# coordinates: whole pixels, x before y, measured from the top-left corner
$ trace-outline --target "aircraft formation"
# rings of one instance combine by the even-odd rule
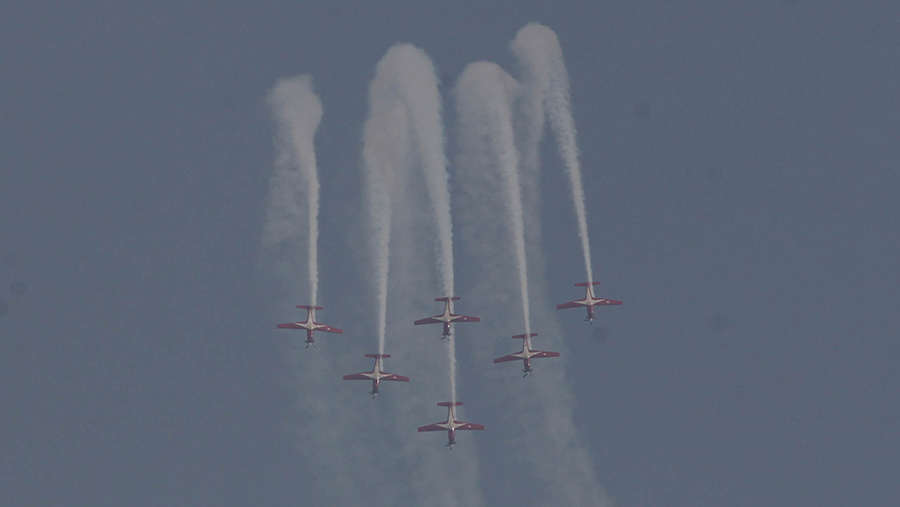
[[[375,275],[379,285],[379,353],[364,354],[375,361],[372,370],[342,376],[344,380],[368,380],[373,385],[369,394],[376,398],[384,381],[410,382],[411,378],[384,371],[384,344],[391,234],[390,219],[394,211],[390,188],[406,176],[394,171],[395,157],[416,156],[425,179],[437,231],[436,255],[444,294],[434,300],[443,303],[443,312],[412,321],[413,326],[439,324],[449,353],[451,400],[437,404],[448,409],[447,420],[418,428],[419,432],[448,431],[448,448],[456,444],[456,430],[484,430],[483,425],[456,420],[456,390],[455,343],[451,338],[454,323],[480,323],[481,317],[453,313],[455,302],[461,299],[454,294],[452,225],[440,98],[432,62],[423,51],[410,44],[395,44],[380,62],[370,86],[370,112],[363,131],[363,157],[370,218],[379,225],[373,230]],[[524,219],[515,130],[512,126],[514,94],[508,87],[515,80],[494,63],[478,62],[471,64],[455,82],[460,125],[473,130],[473,137],[488,139],[497,166],[517,267],[525,331],[512,337],[523,341],[521,349],[493,360],[494,364],[522,361],[523,378],[532,374],[535,359],[559,357],[559,352],[533,349],[530,317]],[[308,311],[304,321],[277,324],[277,328],[306,331],[306,347],[314,347],[316,331],[343,334],[342,330],[317,321],[318,262],[317,257],[319,184],[314,153],[314,136],[322,115],[321,100],[313,92],[309,75],[280,80],[269,96],[285,138],[293,148],[281,154],[297,168],[277,170],[272,182],[280,193],[272,193],[271,223],[299,223],[300,214],[291,206],[281,207],[286,199],[306,200],[309,205],[309,265],[312,306],[297,306]],[[622,301],[595,297],[588,232],[576,137],[569,99],[568,80],[556,35],[549,28],[531,23],[519,31],[511,48],[523,65],[525,80],[534,83],[521,88],[542,128],[545,117],[555,135],[568,175],[588,281],[574,285],[584,288],[584,297],[557,305],[557,309],[585,308],[587,321],[593,323],[596,306],[621,305]],[[288,230],[272,226],[264,237],[265,244],[280,247]],[[406,134],[395,138],[383,134],[395,127]],[[527,143],[538,142],[542,134]]]
[[[417,432],[447,431],[448,439],[446,445],[451,451],[456,442],[456,430],[484,430],[484,425],[457,420],[454,407],[463,405],[463,402],[449,401],[436,404],[448,409],[447,420],[419,427]],[[437,297],[435,301],[444,303],[443,313],[414,321],[413,325],[442,324],[441,340],[450,338],[452,334],[452,324],[459,322],[480,322],[480,317],[456,314],[452,313],[451,303],[460,300],[458,296]],[[411,378],[383,371],[383,359],[390,358],[391,354],[364,354],[365,357],[375,359],[372,371],[344,375],[342,380],[370,380],[373,388],[369,393],[374,398],[379,394],[382,381],[409,382]],[[522,350],[492,360],[495,364],[522,360],[524,377],[531,375],[533,371],[532,360],[561,356],[558,352],[531,349],[530,341],[537,333],[513,335],[513,339],[522,339]],[[297,305],[298,308],[307,310],[306,320],[302,321],[279,324],[275,328],[305,330],[307,348],[315,345],[315,331],[342,334],[342,330],[316,321],[316,311],[324,308],[316,306]],[[594,297],[593,288],[601,282],[583,282],[574,285],[585,288],[585,298],[557,305],[557,310],[582,307],[587,311],[586,321],[593,323],[595,306],[622,305],[623,301]]]

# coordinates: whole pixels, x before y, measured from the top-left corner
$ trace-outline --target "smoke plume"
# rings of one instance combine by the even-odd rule
[[[577,143],[577,134],[572,113],[569,92],[569,80],[558,39],[552,29],[536,23],[531,23],[520,29],[511,46],[524,71],[523,81],[528,83],[528,94],[525,99],[527,113],[526,118],[526,135],[531,146],[529,156],[535,153],[542,134],[544,111],[556,138],[558,148],[565,165],[572,193],[572,197],[586,270],[587,282],[593,282],[591,257],[582,180]]]
[[[318,293],[318,260],[317,253],[318,241],[319,183],[314,142],[314,137],[322,116],[323,109],[320,99],[312,90],[312,80],[308,75],[279,80],[267,98],[277,122],[279,152],[276,172],[272,179],[271,196],[263,242],[268,250],[289,250],[289,246],[302,238],[307,237],[310,296],[310,305],[316,306]],[[308,231],[302,231],[301,226],[304,213],[301,207],[304,201],[307,205],[306,215],[308,226]]]
[[[512,238],[512,250],[516,263],[525,333],[530,334],[531,330],[528,289],[528,282],[521,189],[519,178],[519,157],[514,138],[512,111],[513,97],[518,83],[495,63],[477,62],[466,67],[456,86],[459,129],[471,136],[486,139],[490,155],[503,177],[503,199],[509,231]]]

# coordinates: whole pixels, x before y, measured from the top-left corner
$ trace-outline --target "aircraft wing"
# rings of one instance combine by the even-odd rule
[[[325,325],[322,325],[317,323],[318,326],[322,326],[316,328],[316,331],[320,331],[332,333],[343,334],[343,331],[340,329]]]
[[[575,308],[583,306],[576,301],[573,301],[561,304],[556,307],[558,310],[561,309]]]
[[[430,324],[439,323],[443,322],[432,317],[422,319],[414,321],[414,325]]]
[[[382,377],[381,381],[382,380],[393,381],[401,381],[408,382],[410,379],[407,377],[399,375],[393,374],[388,374],[388,376]]]
[[[456,430],[484,430],[484,426],[479,424],[469,423],[465,423],[465,424],[456,428]]]
[[[532,356],[532,358],[538,358],[559,357],[560,353],[556,352],[544,351],[533,351],[533,352],[537,353]]]
[[[446,428],[444,428],[436,424],[433,424],[424,426],[418,428],[418,432],[444,431],[446,431]]]
[[[480,318],[478,317],[469,316],[461,315],[453,315],[455,321],[458,322],[480,322]]]
[[[622,305],[623,301],[600,298],[600,302],[599,300],[595,305]]]
[[[521,360],[523,359],[520,357],[516,357],[512,355],[508,355],[498,358],[494,359],[493,361],[495,364],[500,363]]]
[[[277,324],[279,325],[275,326],[279,329],[305,329],[299,324],[302,324],[298,322],[294,322],[292,323]]]
[[[371,380],[369,377],[365,376],[361,373],[356,373],[358,374],[352,374],[343,376],[343,380]]]

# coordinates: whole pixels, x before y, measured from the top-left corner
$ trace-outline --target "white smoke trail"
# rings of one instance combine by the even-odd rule
[[[371,233],[371,250],[374,254],[377,311],[378,353],[384,355],[387,317],[388,277],[390,261],[391,215],[391,199],[390,190],[394,184],[394,172],[396,167],[405,164],[409,149],[407,118],[405,107],[391,97],[382,98],[385,92],[383,80],[375,79],[370,88],[370,115],[364,127],[364,146],[363,150],[365,183],[367,189],[369,226]]]
[[[401,60],[400,95],[408,107],[411,128],[427,183],[428,191],[434,214],[438,233],[437,260],[444,296],[454,296],[453,256],[452,241],[452,224],[448,183],[447,160],[444,153],[445,139],[442,118],[442,104],[435,69],[429,57],[422,51],[410,45],[397,46],[397,51]]]
[[[314,137],[322,116],[323,110],[320,98],[312,91],[312,79],[308,76],[303,75],[279,80],[268,96],[268,102],[278,123],[280,140],[279,169],[274,178],[279,180],[280,189],[273,188],[273,192],[278,192],[278,200],[273,200],[269,213],[264,241],[273,244],[296,241],[301,235],[297,230],[302,214],[299,210],[299,202],[306,201],[308,206],[308,255],[310,298],[310,305],[317,306],[318,280],[318,261],[317,257],[318,235],[319,184],[314,142]]]
[[[494,437],[497,447],[511,451],[495,457],[495,466],[485,470],[485,481],[507,484],[494,503],[508,504],[527,496],[536,505],[590,505],[607,506],[611,503],[596,478],[593,464],[574,423],[575,401],[564,369],[567,353],[542,283],[529,280],[532,320],[539,333],[540,349],[559,351],[563,357],[538,361],[536,378],[521,380],[519,372],[506,365],[492,365],[483,371],[482,394],[502,413],[509,414],[504,420],[505,431]],[[515,293],[515,270],[509,261],[509,243],[514,242],[513,233],[493,218],[510,213],[507,202],[494,197],[507,189],[507,178],[496,169],[499,164],[497,145],[509,145],[510,113],[503,110],[503,122],[487,122],[487,107],[508,107],[514,81],[495,65],[479,63],[468,67],[457,85],[459,158],[457,162],[459,187],[457,219],[464,252],[472,256],[464,276],[471,276],[475,284],[473,303],[493,318],[482,323],[482,330],[492,336],[508,336],[519,331],[510,331],[510,322],[519,321],[518,309],[511,307],[509,293]],[[473,343],[478,363],[490,364],[490,358],[509,353],[508,340],[499,348],[482,341]],[[538,219],[536,201],[522,201],[523,215]],[[522,187],[535,189],[539,173],[532,171],[523,175]],[[539,224],[527,221],[526,236],[532,237]],[[521,144],[525,153],[536,152],[537,147],[527,142]],[[527,259],[543,258],[538,250],[528,250]],[[539,243],[527,243],[525,248],[539,249]],[[508,469],[516,470],[515,475],[501,472]],[[492,85],[477,86],[480,79]]]
[[[412,128],[426,180],[437,228],[437,262],[443,290],[442,296],[451,297],[455,295],[453,267],[452,224],[448,184],[447,161],[444,151],[445,142],[441,111],[442,106],[435,69],[430,59],[424,52],[412,46],[401,46],[397,49],[402,52],[403,62],[401,88],[401,95],[408,105]],[[457,402],[455,340],[446,340],[450,383],[450,402]]]
[[[516,261],[525,330],[526,335],[531,333],[527,269],[521,189],[519,178],[519,156],[515,144],[512,113],[513,97],[518,83],[496,64],[488,62],[477,62],[467,66],[456,85],[457,104],[460,128],[490,140],[490,148],[495,161],[504,177],[503,193],[510,233],[513,240],[513,251]]]
[[[453,267],[452,224],[448,184],[447,161],[444,151],[445,141],[442,119],[442,105],[436,72],[430,58],[421,50],[411,45],[395,45],[399,68],[399,94],[406,104],[410,119],[410,126],[425,177],[437,228],[437,262],[444,296],[450,297],[455,295]],[[450,385],[450,401],[455,402],[457,398],[456,379],[456,361],[455,342],[447,339]]]
[[[557,141],[558,148],[565,164],[570,184],[584,259],[588,283],[593,281],[591,257],[584,199],[584,194],[577,142],[577,134],[571,109],[568,75],[557,36],[551,28],[535,23],[531,23],[520,29],[511,45],[512,50],[521,63],[526,75],[524,79],[529,83],[531,94],[526,101],[530,106],[528,138],[536,135],[538,142],[541,136],[543,113],[534,109],[544,108]]]

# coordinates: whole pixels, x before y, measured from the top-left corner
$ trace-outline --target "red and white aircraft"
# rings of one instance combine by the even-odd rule
[[[529,344],[529,338],[537,335],[537,333],[532,333],[527,336],[524,334],[512,336],[515,339],[523,339],[523,347],[522,351],[495,359],[493,361],[495,364],[518,360],[523,360],[524,366],[523,370],[524,374],[523,377],[533,372],[532,371],[531,359],[551,357],[558,357],[561,355],[557,352],[543,351],[530,349]]]
[[[375,359],[375,363],[372,371],[353,374],[343,376],[343,380],[372,380],[372,391],[368,394],[372,394],[373,398],[379,394],[380,381],[396,381],[409,382],[410,378],[403,376],[397,375],[387,372],[382,371],[381,366],[382,359],[391,357],[391,354],[365,354],[366,357]]]
[[[463,402],[442,402],[437,404],[439,406],[444,406],[448,408],[448,416],[446,422],[440,422],[418,428],[418,432],[425,432],[446,430],[448,433],[448,443],[445,445],[452,449],[456,442],[454,433],[458,430],[483,430],[484,426],[479,424],[469,423],[462,421],[455,420],[455,406],[463,405]]]
[[[586,293],[584,298],[566,303],[557,305],[558,310],[563,309],[581,307],[586,307],[587,311],[587,316],[586,320],[592,323],[594,318],[594,306],[617,305],[621,305],[623,301],[600,298],[595,298],[592,289],[592,285],[599,285],[600,282],[584,283],[576,283],[575,286],[585,287]]]
[[[342,330],[320,323],[315,321],[315,311],[324,309],[322,307],[318,307],[299,305],[297,307],[308,311],[306,321],[281,324],[276,325],[278,329],[305,329],[307,332],[307,337],[305,341],[307,348],[311,345],[314,345],[314,332],[319,331],[342,334]]]
[[[456,301],[460,299],[459,297],[443,297],[441,298],[435,298],[435,301],[441,301],[445,302],[444,312],[442,314],[414,321],[414,325],[441,323],[443,324],[443,331],[441,339],[448,338],[451,334],[451,322],[480,322],[480,318],[471,316],[459,315],[451,313],[450,305],[451,301]]]

